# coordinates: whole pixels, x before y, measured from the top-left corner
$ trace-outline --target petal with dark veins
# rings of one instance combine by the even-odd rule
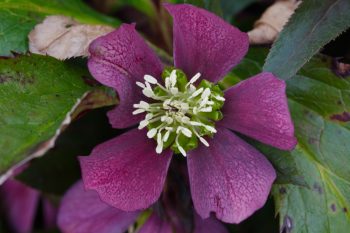
[[[209,140],[210,147],[200,146],[194,150],[189,152],[187,158],[192,198],[196,211],[204,219],[209,217],[212,211],[215,213],[217,218],[228,223],[239,223],[251,215],[265,204],[270,191],[271,186],[276,176],[275,172],[272,166],[266,158],[254,148],[225,128],[217,128],[218,132],[214,136],[214,138]]]
[[[174,43],[173,41],[175,66],[183,70],[190,78],[198,72],[202,74],[202,78],[212,82],[217,82],[227,74],[235,65],[239,63],[246,53],[248,49],[249,43],[247,34],[242,32],[236,28],[229,24],[219,17],[212,13],[188,4],[164,4],[165,7],[173,17],[173,25]]]
[[[91,55],[88,62],[88,67],[93,77],[103,84],[112,87],[117,91],[120,101],[119,105],[108,113],[109,119],[113,127],[118,128],[126,128],[135,124],[142,119],[142,115],[131,115],[134,109],[132,105],[139,102],[143,97],[140,88],[136,85],[136,81],[142,81],[146,73],[160,79],[163,68],[160,60],[143,39],[135,30],[135,25],[123,24],[116,30],[104,36],[100,37],[93,41],[90,45],[89,51]]]
[[[284,81],[280,80],[270,73],[264,72],[248,79],[227,90],[225,93],[226,100],[223,109],[223,120],[218,123],[223,126],[246,135],[262,142],[284,150],[293,150],[297,142],[294,133],[294,126],[290,115],[286,93],[286,85]]]
[[[156,202],[160,195],[166,178],[167,172],[172,157],[172,153],[169,149],[158,155],[155,150],[156,145],[154,140],[147,138],[145,131],[134,129],[126,133],[103,143],[94,148],[90,156],[80,157],[80,162],[82,170],[82,175],[85,186],[88,189],[96,190],[103,201],[119,209],[126,211],[132,211],[146,208]]]

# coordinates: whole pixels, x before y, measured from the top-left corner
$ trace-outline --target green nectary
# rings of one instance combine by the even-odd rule
[[[160,84],[156,78],[146,74],[144,77],[145,83],[138,82],[136,83],[142,90],[143,94],[151,100],[150,103],[143,101],[134,105],[135,110],[132,114],[146,113],[145,118],[139,123],[139,129],[148,128],[147,138],[154,138],[157,142],[156,152],[160,153],[165,149],[169,147],[176,153],[182,153],[185,157],[187,151],[194,149],[198,146],[198,139],[205,145],[209,146],[208,142],[204,139],[204,136],[212,136],[216,133],[215,122],[222,119],[221,109],[225,100],[223,97],[223,93],[219,86],[206,80],[202,79],[196,87],[195,84],[200,78],[200,73],[198,73],[188,80],[184,72],[173,67],[169,67],[164,70],[162,74],[164,85]]]

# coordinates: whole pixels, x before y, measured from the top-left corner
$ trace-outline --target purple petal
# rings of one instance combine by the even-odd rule
[[[58,209],[57,211],[56,205],[55,207],[49,200],[45,198],[44,200],[43,198],[43,215],[44,223],[46,228],[49,229],[55,228],[56,224],[57,214]]]
[[[276,176],[273,168],[266,158],[255,149],[228,130],[224,128],[218,128],[218,132],[214,136],[214,138],[209,141],[210,147],[201,146],[189,153],[188,158],[188,166],[191,190],[193,200],[196,211],[203,218],[208,218],[211,212],[215,212],[218,219],[230,223],[239,223],[248,217],[264,205],[268,196],[271,186]]]
[[[130,126],[139,121],[141,116],[132,116],[133,109],[132,105],[140,101],[141,97],[141,89],[135,85],[135,81],[142,81],[145,74],[149,74],[157,78],[160,78],[163,67],[159,59],[136,31],[134,25],[123,24],[116,30],[104,36],[100,37],[92,42],[89,49],[91,56],[88,62],[89,69],[94,78],[103,84],[114,88],[118,92],[120,103],[115,109],[109,112],[108,116],[113,127],[118,128],[125,128]]]
[[[139,213],[137,212],[124,212],[110,206],[101,201],[98,195],[95,191],[85,191],[82,182],[78,182],[67,192],[61,202],[58,217],[58,223],[59,227],[63,233],[121,233],[125,232],[131,224],[133,224]]]
[[[165,7],[173,17],[174,53],[175,66],[182,69],[190,77],[200,72],[203,78],[213,82],[217,81],[230,71],[232,67],[239,63],[246,53],[249,45],[247,34],[240,31],[217,16],[205,10],[186,4],[176,4],[178,5],[165,4]]]
[[[141,228],[138,232],[139,233],[172,233],[172,229],[170,225],[167,221],[164,220],[159,218],[156,214],[152,214],[146,222]]]
[[[219,124],[236,131],[251,137],[262,142],[281,149],[292,150],[295,146],[297,142],[294,136],[294,126],[289,112],[287,99],[285,91],[286,87],[285,82],[276,78],[273,74],[264,72],[246,80],[231,88],[225,92],[226,101],[223,110],[224,118]]]
[[[228,231],[223,224],[214,217],[210,217],[206,219],[202,219],[201,217],[196,214],[195,215],[195,228],[194,233],[214,233],[212,232],[219,233],[229,233]]]
[[[119,209],[126,211],[131,211],[146,208],[155,202],[159,197],[163,188],[168,168],[171,160],[172,154],[170,150],[165,151],[160,155],[156,154],[155,149],[156,146],[154,140],[147,138],[145,132],[135,129],[97,146],[89,157],[80,157],[83,178],[86,188],[96,190],[103,201]]]
[[[8,180],[1,188],[2,193],[1,198],[2,204],[4,205],[5,213],[8,219],[9,223],[13,230],[17,233],[31,233],[35,218],[38,205],[39,197],[39,192],[17,181],[13,180]]]

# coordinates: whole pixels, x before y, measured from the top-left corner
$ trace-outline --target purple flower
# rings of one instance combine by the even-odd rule
[[[132,211],[147,208],[159,198],[165,182],[167,172],[173,153],[180,153],[187,156],[190,185],[194,206],[199,215],[204,219],[209,217],[211,212],[215,213],[217,218],[228,223],[239,223],[264,205],[276,175],[274,169],[264,156],[232,132],[233,130],[280,149],[291,150],[296,144],[293,125],[288,108],[284,81],[277,79],[273,74],[265,72],[250,78],[223,92],[216,85],[244,56],[248,48],[248,36],[211,13],[187,4],[174,5],[166,4],[166,8],[173,17],[174,51],[174,68],[165,68],[159,59],[136,31],[133,25],[123,25],[117,30],[95,40],[90,46],[89,70],[98,81],[115,89],[119,95],[120,105],[108,113],[110,122],[114,128],[129,128],[139,123],[139,127],[97,146],[89,157],[80,157],[84,184],[87,189],[96,190],[103,201],[123,211]]]
[[[82,182],[77,182],[65,195],[62,200],[58,215],[58,225],[63,233],[93,233],[97,232],[102,233],[123,233],[130,227],[135,225],[136,218],[142,213],[139,211],[129,212],[125,212],[112,207],[101,201],[98,195],[95,191],[84,190]],[[153,212],[142,226],[138,226],[138,233],[152,233],[156,232],[161,233],[173,233],[171,222],[164,217],[160,216]],[[212,217],[208,219],[204,220],[197,216],[196,215],[194,233],[210,233],[214,232],[221,233],[227,233],[227,231],[221,223]]]
[[[41,196],[40,192],[25,185],[13,179],[9,179],[11,180],[6,181],[0,189],[0,199],[5,211],[5,216],[13,232],[18,233],[29,233],[33,232],[33,227],[35,219],[39,206],[39,201],[41,200]],[[51,228],[55,227],[56,217],[56,209],[47,199],[43,198],[42,200],[43,210],[43,219],[45,228]]]

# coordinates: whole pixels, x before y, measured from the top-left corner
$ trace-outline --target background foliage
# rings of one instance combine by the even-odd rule
[[[339,69],[339,61],[349,64],[349,32],[344,33],[341,38],[334,40],[350,26],[350,2],[346,0],[329,0],[321,1],[309,0],[302,3],[272,46],[253,47],[239,65],[221,83],[221,87],[228,87],[263,70],[273,72],[286,81],[290,109],[295,126],[298,145],[293,152],[283,152],[251,140],[249,142],[263,152],[275,166],[279,176],[272,189],[272,198],[265,207],[244,223],[236,226],[229,226],[231,232],[331,233],[346,233],[350,228],[350,73]],[[44,157],[36,159],[17,179],[57,199],[80,177],[76,156],[88,154],[95,145],[123,132],[111,129],[105,116],[106,108],[91,111],[87,110],[117,103],[115,96],[107,89],[103,89],[93,82],[86,68],[86,59],[75,59],[61,61],[45,56],[26,54],[28,50],[27,34],[47,15],[60,14],[72,17],[81,23],[111,25],[116,27],[122,22],[137,22],[138,30],[163,53],[171,51],[171,20],[161,7],[158,1],[145,0],[139,1],[87,1],[95,10],[82,1],[54,0],[0,0],[0,179],[12,167],[27,160],[55,134],[68,114],[75,120],[58,138],[56,146],[47,152]],[[206,8],[245,31],[251,29],[255,20],[272,1],[242,0],[185,0],[184,2]],[[75,104],[87,93],[91,94],[75,109]],[[0,232],[7,232],[4,222],[0,217]],[[182,0],[173,0],[175,4]]]

